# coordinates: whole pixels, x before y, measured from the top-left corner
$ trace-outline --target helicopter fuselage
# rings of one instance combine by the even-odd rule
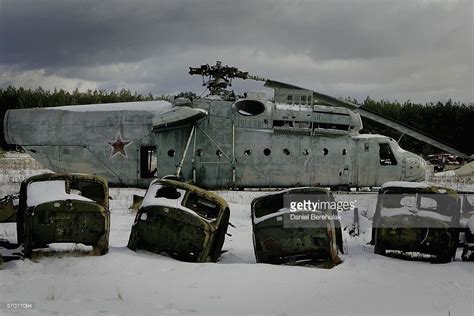
[[[178,99],[173,104],[166,101],[158,101],[12,110],[8,111],[5,117],[5,134],[8,143],[20,145],[45,167],[56,172],[77,172],[95,174],[106,177],[112,185],[147,187],[153,178],[178,173],[183,180],[192,180],[195,184],[208,189],[289,187],[304,186],[356,187],[379,186],[388,181],[398,180],[409,181],[424,181],[426,165],[421,157],[401,149],[393,139],[381,135],[359,134],[362,124],[359,114],[347,109],[317,105],[293,105],[270,102],[256,94],[249,98],[227,101],[218,98]],[[171,120],[169,113],[184,108],[199,110],[206,115],[196,120],[180,117],[179,110]]]

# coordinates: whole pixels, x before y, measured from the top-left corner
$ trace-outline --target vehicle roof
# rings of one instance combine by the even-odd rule
[[[103,196],[98,200],[92,199],[97,203],[103,206],[107,209],[109,208],[109,199],[108,182],[103,177],[95,175],[79,173],[62,174],[48,173],[38,175],[34,176],[28,178],[22,182],[20,190],[20,205],[24,205],[21,207],[26,207],[27,191],[28,185],[35,182],[52,181],[63,180],[71,182],[83,181],[87,181],[91,182],[100,183],[103,192]]]
[[[165,179],[157,179],[152,182],[151,182],[150,186],[154,184],[161,184],[182,189],[193,192],[205,197],[218,203],[227,208],[229,207],[227,203],[223,198],[212,192],[203,189],[188,183],[183,182],[175,180]]]
[[[105,186],[107,186],[107,180],[100,176],[80,173],[61,174],[49,173],[42,174],[30,177],[23,182],[27,184],[34,182],[42,181],[61,180],[68,180],[72,181],[83,180],[98,182],[102,183]]]
[[[457,192],[454,190],[449,188],[432,185],[428,183],[424,182],[418,182],[396,181],[391,181],[383,184],[380,189],[380,193],[382,193],[389,189],[399,189],[410,192],[417,191],[429,191],[435,193],[447,193],[453,195],[457,195]]]
[[[252,205],[256,202],[258,201],[272,196],[293,193],[297,194],[312,193],[328,194],[332,194],[330,190],[326,188],[320,187],[298,187],[296,188],[291,188],[267,194],[257,197],[252,201]]]

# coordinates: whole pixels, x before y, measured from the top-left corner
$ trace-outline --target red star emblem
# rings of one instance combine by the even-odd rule
[[[116,154],[120,154],[126,158],[128,157],[126,150],[126,147],[130,145],[133,142],[129,141],[124,141],[120,132],[118,132],[116,136],[116,140],[114,141],[107,142],[110,147],[111,147],[111,151],[110,158],[114,157]]]

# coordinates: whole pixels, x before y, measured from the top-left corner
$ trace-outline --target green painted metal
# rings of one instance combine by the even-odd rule
[[[22,182],[20,190],[20,200],[17,217],[17,229],[18,243],[23,243],[25,257],[31,257],[33,250],[51,243],[81,243],[86,245],[93,246],[93,254],[102,255],[108,253],[108,245],[110,225],[109,198],[107,181],[97,176],[81,174],[44,174],[31,177]],[[73,191],[92,201],[86,201],[71,199],[52,200],[33,206],[28,206],[28,185],[35,183],[48,182],[51,181],[65,181],[65,193]]]
[[[324,196],[326,201],[335,201],[332,195],[327,189],[319,188],[298,188],[285,190],[279,193],[259,197],[254,199],[251,204],[252,214],[253,241],[256,260],[259,263],[272,263],[272,264],[325,261],[334,264],[340,263],[337,250],[343,251],[340,222],[336,220],[321,220],[313,227],[302,225],[288,226],[291,213],[285,212],[283,200],[285,195],[301,194]],[[326,211],[320,214],[335,215],[337,213]],[[300,215],[305,213],[297,211],[292,215]]]
[[[156,202],[142,206],[137,213],[128,244],[128,248],[133,250],[144,249],[156,253],[165,253],[179,260],[194,262],[216,262],[220,257],[229,221],[230,211],[228,204],[220,197],[210,192],[188,184],[172,180],[159,180],[151,183],[145,196],[144,203],[155,198],[154,193],[158,194],[156,187],[173,192],[183,192],[183,197],[179,193],[175,196],[168,196],[165,200],[156,198]]]
[[[412,252],[433,255],[438,262],[449,262],[454,258],[458,244],[460,228],[460,199],[456,192],[448,188],[439,187],[422,184],[418,186],[414,185],[405,186],[403,182],[384,185],[378,195],[377,205],[373,220],[372,235],[375,253],[385,255],[387,250],[395,250],[405,252]],[[382,213],[385,203],[392,203],[404,196],[413,196],[417,201],[412,214],[403,214],[392,216],[387,216]],[[420,206],[420,197],[429,197],[440,204],[436,207],[430,208],[431,215],[418,215],[419,210],[423,210]],[[448,213],[451,220],[446,220],[435,215],[437,214],[444,215]],[[389,214],[389,210],[384,214]]]

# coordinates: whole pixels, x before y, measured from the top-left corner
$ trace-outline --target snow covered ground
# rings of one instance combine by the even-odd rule
[[[253,314],[366,315],[474,315],[474,264],[461,262],[458,255],[456,261],[448,264],[434,264],[424,261],[411,261],[375,255],[372,246],[366,245],[370,238],[371,217],[375,207],[376,194],[339,194],[335,198],[349,201],[356,200],[359,209],[361,233],[359,237],[351,237],[346,230],[344,236],[346,254],[341,256],[343,263],[331,269],[291,266],[279,266],[255,263],[252,242],[249,201],[262,192],[217,192],[229,202],[231,209],[231,222],[237,227],[228,229],[232,236],[227,238],[223,248],[227,251],[218,263],[185,263],[163,256],[141,251],[136,253],[126,248],[134,214],[127,208],[131,204],[132,194],[144,193],[144,189],[112,188],[111,193],[111,229],[109,254],[100,257],[80,256],[76,252],[61,253],[32,260],[6,262],[0,273],[0,315],[91,314],[157,315],[162,314]],[[27,170],[21,170],[14,165],[3,169],[0,175],[0,195],[17,192],[21,178],[45,171],[27,164]],[[0,224],[0,237],[14,241],[16,237],[14,224]],[[34,303],[33,310],[6,310],[6,303]],[[343,227],[352,225],[352,213],[342,213]]]

